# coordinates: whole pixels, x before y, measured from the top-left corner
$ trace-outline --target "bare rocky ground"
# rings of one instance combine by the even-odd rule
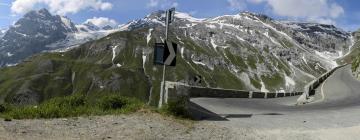
[[[25,139],[23,140],[54,139],[64,140],[71,139],[109,139],[136,140],[149,139],[149,140],[168,139],[231,139],[229,130],[225,128],[217,126],[211,123],[205,122],[196,122],[185,120],[180,120],[153,113],[134,113],[136,114],[113,116],[104,116],[84,117],[60,119],[45,119],[23,120],[1,121],[0,124],[0,139]]]
[[[39,140],[43,139],[62,140],[78,140],[76,139],[97,140],[117,139],[126,140],[150,140],[173,139],[209,140],[248,139],[281,139],[285,140],[292,139],[322,139],[326,140],[333,139],[355,139],[360,137],[360,127],[355,127],[331,129],[308,130],[286,129],[257,129],[249,127],[233,127],[221,124],[223,122],[209,121],[197,121],[181,120],[168,117],[154,113],[144,112],[140,112],[128,115],[108,116],[79,117],[75,118],[51,119],[18,120],[6,121],[0,121],[0,140]]]

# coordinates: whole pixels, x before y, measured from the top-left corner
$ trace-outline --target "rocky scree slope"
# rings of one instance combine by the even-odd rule
[[[213,18],[198,19],[184,13],[176,13],[176,18],[170,29],[169,40],[179,44],[179,48],[176,67],[169,67],[167,71],[166,80],[185,83],[191,85],[232,89],[260,91],[270,91],[274,92],[302,90],[305,84],[321,74],[337,65],[335,59],[348,52],[352,43],[350,34],[330,25],[307,23],[280,22],[263,15],[246,12],[234,15],[226,15]],[[162,42],[164,38],[164,22],[165,18],[163,10],[151,14],[142,19],[132,21],[122,27],[123,31],[117,32],[95,41],[91,41],[73,49],[63,52],[39,54],[27,59],[15,67],[2,68],[0,73],[5,76],[0,77],[0,102],[8,102],[18,104],[36,104],[52,97],[61,96],[77,93],[83,93],[95,98],[105,93],[118,93],[128,96],[135,96],[151,104],[156,105],[159,98],[159,89],[162,71],[162,67],[153,65],[153,46],[155,42]],[[199,74],[202,78],[202,83],[195,83],[193,78]]]

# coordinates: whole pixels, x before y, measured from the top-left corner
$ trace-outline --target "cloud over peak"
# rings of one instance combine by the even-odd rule
[[[178,7],[179,4],[173,0],[149,0],[148,4],[147,2],[147,7],[150,8],[163,8],[161,9],[173,7]]]
[[[101,28],[106,26],[108,25],[114,27],[118,25],[118,24],[115,20],[104,17],[94,17],[90,19],[88,19],[84,22],[86,23],[90,22],[97,26]]]
[[[16,14],[23,14],[29,11],[34,9],[36,6],[41,5],[45,5],[51,12],[62,15],[78,13],[76,12],[87,9],[104,10],[108,10],[112,9],[112,4],[108,2],[104,2],[101,0],[15,0],[11,5],[11,11]]]

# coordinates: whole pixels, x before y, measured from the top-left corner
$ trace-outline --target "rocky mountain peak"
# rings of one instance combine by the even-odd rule
[[[34,10],[29,12],[24,15],[24,18],[43,18],[47,19],[52,17],[51,13],[46,9],[45,8],[38,10]]]
[[[25,14],[24,17],[19,19],[5,34],[0,42],[0,46],[3,48],[0,51],[0,67],[7,63],[17,63],[19,59],[22,59],[34,53],[40,52],[49,49],[44,46],[66,38],[69,33],[73,33],[77,32],[77,29],[70,19],[57,15],[53,15],[46,9],[37,10],[31,11]],[[9,53],[14,55],[6,55]]]

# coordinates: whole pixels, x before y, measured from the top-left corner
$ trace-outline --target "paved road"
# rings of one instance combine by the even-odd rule
[[[241,125],[241,127],[270,128],[286,128],[309,129],[346,127],[359,126],[360,124],[360,82],[352,77],[351,70],[351,66],[346,66],[338,70],[326,80],[326,82],[317,89],[317,95],[314,103],[298,106],[295,105],[298,97],[293,97],[270,99],[236,99],[202,98],[193,98],[191,100],[194,105],[193,109],[196,110],[208,111],[226,119],[220,122],[226,125],[237,127]]]

